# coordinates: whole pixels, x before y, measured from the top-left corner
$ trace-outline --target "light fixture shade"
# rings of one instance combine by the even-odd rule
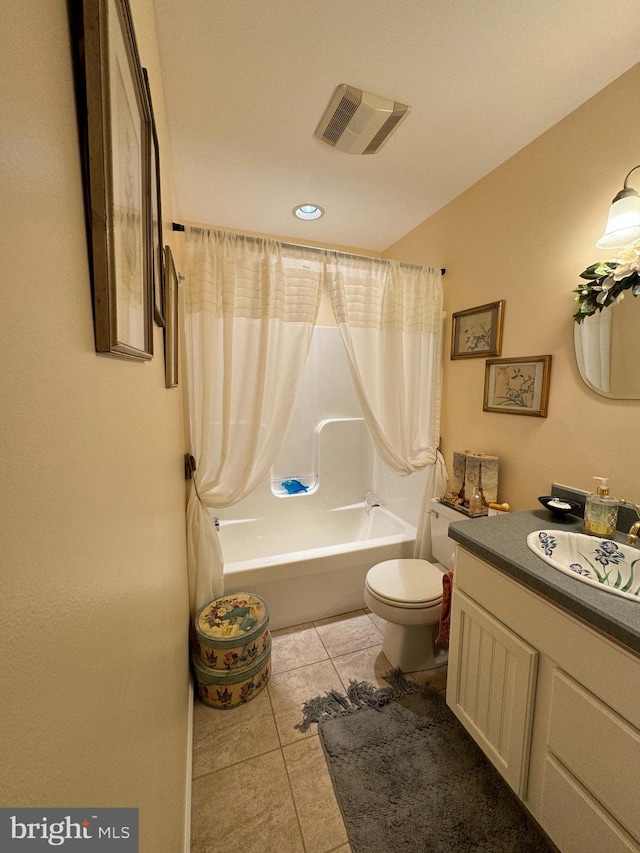
[[[305,220],[316,220],[324,215],[324,209],[317,205],[309,203],[298,205],[291,211],[298,219]]]
[[[628,188],[618,194],[612,203],[604,233],[596,243],[596,248],[608,249],[619,248],[640,239],[640,197],[635,190]]]

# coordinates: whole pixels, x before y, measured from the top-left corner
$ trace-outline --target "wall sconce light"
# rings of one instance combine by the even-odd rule
[[[596,244],[597,248],[609,249],[621,247],[640,239],[640,194],[633,187],[628,187],[627,183],[630,176],[635,170],[640,168],[640,163],[630,171],[625,178],[623,188],[615,197],[612,202],[605,231]]]

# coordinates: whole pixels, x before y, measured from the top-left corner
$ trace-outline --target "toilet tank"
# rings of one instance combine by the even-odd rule
[[[435,560],[449,570],[453,568],[453,556],[456,542],[448,537],[448,528],[450,523],[468,518],[465,514],[441,503],[436,499],[432,499],[430,511],[431,524],[432,552]]]

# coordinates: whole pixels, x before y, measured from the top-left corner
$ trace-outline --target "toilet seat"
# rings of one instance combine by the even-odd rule
[[[372,567],[367,574],[365,585],[371,596],[382,603],[401,608],[416,609],[429,607],[440,602],[442,598],[442,573],[428,561],[419,559],[396,559],[382,562]]]

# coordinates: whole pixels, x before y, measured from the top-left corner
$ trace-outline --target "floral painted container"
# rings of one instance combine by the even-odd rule
[[[194,625],[195,633],[194,650],[199,660],[199,666],[219,676],[246,670],[262,657],[270,647],[269,618],[268,606],[264,600],[250,593],[236,593],[212,600],[200,610],[196,616]]]
[[[215,671],[203,666],[200,657],[194,652],[192,660],[196,681],[198,698],[206,705],[217,710],[229,710],[247,703],[257,696],[266,686],[270,676],[271,664],[271,644],[269,639],[266,648],[260,657],[248,668],[227,672]]]

